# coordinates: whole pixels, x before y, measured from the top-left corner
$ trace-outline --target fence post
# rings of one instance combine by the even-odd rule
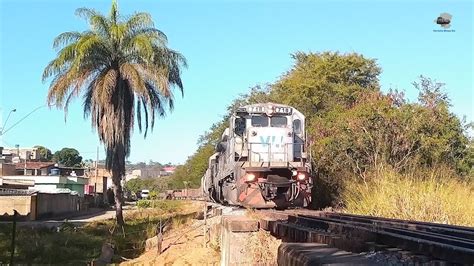
[[[203,211],[204,217],[204,247],[208,248],[207,247],[208,239],[207,234],[207,230],[208,232],[207,227],[207,202],[205,202],[204,205],[204,213]]]
[[[11,254],[10,261],[9,265],[13,265],[14,256],[15,250],[15,245],[16,229],[16,225],[18,213],[16,210],[14,210],[13,219],[12,233],[11,248]]]
[[[160,217],[159,225],[159,229],[157,233],[157,253],[159,256],[162,252],[162,243],[163,239],[162,228],[163,228],[162,224],[162,220]]]

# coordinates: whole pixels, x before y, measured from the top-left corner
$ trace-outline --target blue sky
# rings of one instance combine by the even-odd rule
[[[473,1],[440,0],[436,1],[202,1],[154,1],[119,0],[119,7],[122,14],[144,11],[151,13],[157,27],[167,34],[170,47],[183,53],[188,58],[189,68],[183,72],[185,98],[177,97],[175,111],[156,123],[154,131],[145,139],[136,131],[132,139],[131,161],[153,161],[181,163],[195,151],[198,136],[221,118],[231,100],[254,85],[274,82],[293,65],[290,54],[299,51],[323,51],[356,52],[370,58],[376,58],[383,71],[380,77],[382,89],[396,88],[404,90],[411,100],[415,100],[417,94],[411,83],[421,74],[446,83],[446,91],[452,101],[452,109],[459,117],[466,116],[469,122],[474,120],[473,55]],[[89,7],[104,12],[109,12],[110,1],[44,1],[0,0],[0,107],[4,119],[12,108],[17,108],[8,121],[6,129],[37,107],[45,104],[48,85],[41,82],[41,75],[45,66],[55,55],[52,45],[53,38],[64,31],[87,29],[87,24],[73,14],[77,7]],[[41,108],[22,121],[3,136],[4,147],[18,145],[25,147],[41,144],[54,151],[64,147],[73,147],[79,150],[84,158],[94,158],[98,139],[88,120],[83,120],[81,99],[79,97],[71,106],[66,123],[62,110]],[[451,32],[433,32],[440,27],[433,22],[442,12],[453,14]],[[100,158],[105,158],[101,147]]]

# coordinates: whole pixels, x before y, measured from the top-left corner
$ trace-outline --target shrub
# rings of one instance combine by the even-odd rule
[[[142,208],[150,208],[151,206],[151,200],[142,200],[144,199],[137,201],[137,207]]]

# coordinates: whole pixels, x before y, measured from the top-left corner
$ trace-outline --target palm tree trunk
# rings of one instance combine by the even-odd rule
[[[112,173],[112,175],[114,195],[116,214],[116,220],[118,225],[123,226],[124,224],[123,214],[122,210],[123,202],[123,195],[121,181],[122,177],[119,173],[119,171],[115,171],[113,168]]]

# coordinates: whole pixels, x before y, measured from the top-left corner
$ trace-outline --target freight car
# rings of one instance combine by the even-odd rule
[[[305,131],[305,116],[295,108],[286,105],[271,103],[261,103],[248,105],[240,107],[231,115],[229,123],[216,147],[216,151],[209,159],[207,171],[201,180],[202,193],[207,200],[220,203],[255,208],[282,208],[307,206],[311,200],[311,189],[312,183],[310,161]]]

